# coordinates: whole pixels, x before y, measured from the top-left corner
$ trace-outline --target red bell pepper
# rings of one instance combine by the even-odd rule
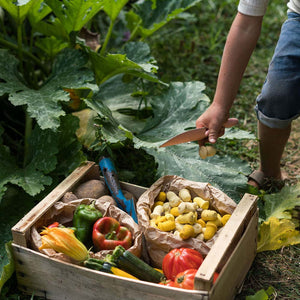
[[[93,231],[92,235],[93,243],[97,251],[102,250],[113,250],[116,246],[120,245],[126,249],[128,249],[132,244],[132,235],[129,229],[125,226],[121,226],[119,222],[115,219],[111,217],[103,217],[95,222],[93,227]]]
[[[55,221],[55,222],[51,224],[48,226],[46,227],[50,228],[59,227],[60,226],[59,222]]]

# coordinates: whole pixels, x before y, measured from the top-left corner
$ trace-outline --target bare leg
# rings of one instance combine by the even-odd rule
[[[272,128],[268,127],[258,121],[259,148],[260,152],[260,165],[259,170],[262,171],[267,178],[282,179],[282,175],[280,167],[280,163],[283,152],[291,131],[291,125],[284,129]],[[254,186],[257,186],[256,182],[250,180],[248,183]]]

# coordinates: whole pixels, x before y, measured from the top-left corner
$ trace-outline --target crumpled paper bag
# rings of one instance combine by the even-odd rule
[[[179,190],[183,188],[187,188],[190,191],[192,198],[199,196],[202,198],[210,201],[210,207],[218,211],[221,215],[228,214],[232,214],[237,204],[223,192],[208,183],[197,182],[191,181],[175,175],[167,175],[159,179],[146,191],[141,195],[137,203],[137,212],[138,222],[144,234],[146,240],[147,248],[151,261],[151,264],[156,267],[161,268],[164,256],[171,250],[175,248],[186,247],[196,249],[204,256],[206,256],[217,237],[219,233],[222,229],[219,229],[213,238],[206,242],[200,240],[195,238],[191,238],[187,240],[182,240],[176,237],[170,232],[164,232],[149,225],[150,219],[151,209],[160,191],[173,191],[178,194]]]
[[[31,235],[30,244],[31,248],[52,257],[63,261],[75,263],[71,258],[62,253],[58,253],[52,249],[48,249],[38,250],[42,243],[40,234],[39,233],[44,227],[49,225],[55,221],[57,221],[61,224],[67,227],[72,225],[73,215],[77,206],[81,204],[90,204],[95,200],[95,207],[100,210],[104,217],[107,216],[117,219],[121,225],[126,226],[131,231],[133,238],[133,245],[128,250],[140,258],[142,250],[142,233],[141,229],[129,215],[114,205],[110,202],[106,202],[104,198],[94,199],[86,198],[84,199],[78,199],[65,203],[61,201],[56,202],[49,210],[31,229]],[[103,259],[108,253],[112,253],[113,250],[102,250],[98,252],[94,252],[90,251],[90,257]]]

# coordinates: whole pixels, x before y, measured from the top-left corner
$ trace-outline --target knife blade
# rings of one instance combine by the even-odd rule
[[[188,142],[200,140],[201,140],[207,137],[206,136],[205,133],[207,129],[205,127],[201,127],[201,128],[192,129],[177,135],[173,137],[158,147],[163,147],[175,145]]]

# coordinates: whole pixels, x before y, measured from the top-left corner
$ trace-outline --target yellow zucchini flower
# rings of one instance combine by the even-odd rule
[[[64,228],[58,227],[48,228],[46,227],[41,233],[42,244],[38,249],[52,249],[58,252],[63,253],[75,260],[79,262],[85,261],[89,256],[89,252],[83,243],[77,239],[74,233],[74,230],[69,228]]]

